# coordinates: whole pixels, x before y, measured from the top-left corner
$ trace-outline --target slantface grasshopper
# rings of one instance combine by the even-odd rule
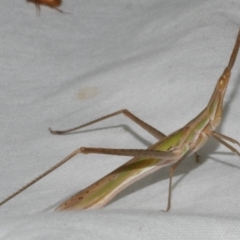
[[[86,148],[82,147],[74,151],[60,162],[38,177],[0,203],[2,205],[15,196],[66,162],[74,156],[80,153],[89,154],[87,153],[133,156],[132,159],[115,170],[78,193],[57,207],[57,210],[90,209],[100,208],[104,206],[115,196],[121,191],[133,183],[147,175],[151,174],[161,168],[171,165],[169,177],[169,185],[168,202],[166,212],[171,208],[171,201],[172,178],[177,167],[185,158],[197,152],[207,141],[209,137],[212,137],[236,154],[240,155],[240,153],[228,143],[236,144],[240,146],[239,142],[229,137],[215,131],[215,130],[222,120],[223,101],[230,77],[232,69],[238,53],[240,44],[240,29],[228,64],[224,70],[218,81],[208,104],[194,119],[178,130],[167,136],[138,118],[129,111],[125,109],[107,115],[83,125],[63,131],[55,131],[49,129],[52,134],[65,134],[85,127],[119,114],[123,114],[147,131],[159,140],[146,150],[132,149]]]

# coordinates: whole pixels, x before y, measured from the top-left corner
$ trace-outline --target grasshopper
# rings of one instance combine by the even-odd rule
[[[221,122],[223,110],[223,101],[233,67],[239,50],[240,42],[240,29],[239,31],[236,40],[229,62],[227,66],[218,80],[212,95],[207,105],[196,117],[181,128],[167,136],[137,117],[126,109],[120,110],[80,126],[62,131],[56,131],[49,129],[52,134],[66,134],[120,114],[123,114],[147,131],[159,140],[146,150],[138,149],[120,149],[98,148],[91,148],[81,147],[73,152],[57,164],[48,170],[1,202],[0,206],[12,198],[66,162],[79,153],[87,154],[91,153],[127,156],[134,156],[131,160],[124,164],[83,190],[73,196],[61,204],[55,209],[60,210],[89,209],[95,209],[103,207],[121,191],[138,180],[166,166],[170,166],[169,180],[168,199],[166,211],[168,211],[171,207],[172,179],[176,169],[185,158],[193,154],[198,158],[197,152],[207,141],[210,136],[232,151],[240,156],[240,152],[228,143],[240,145],[240,143],[232,138],[217,132],[215,130]]]

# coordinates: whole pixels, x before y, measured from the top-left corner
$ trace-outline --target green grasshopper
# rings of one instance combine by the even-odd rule
[[[208,104],[204,110],[197,115],[194,119],[178,130],[167,136],[138,118],[129,111],[125,109],[112,113],[80,126],[63,131],[53,131],[50,127],[49,131],[53,134],[65,134],[85,127],[122,113],[158,139],[158,142],[151,146],[147,150],[133,149],[120,149],[98,148],[88,148],[82,147],[76,150],[57,164],[10,196],[0,203],[2,205],[15,196],[60,166],[69,160],[74,156],[80,153],[88,154],[88,153],[130,156],[134,157],[129,161],[83,190],[73,196],[57,207],[57,210],[90,209],[96,209],[104,206],[121,191],[138,180],[164,167],[171,165],[169,176],[169,180],[168,201],[166,211],[170,210],[171,204],[172,178],[176,169],[183,160],[194,153],[198,159],[197,151],[207,142],[209,137],[212,137],[235,153],[240,156],[240,152],[231,146],[228,142],[240,145],[239,142],[229,137],[214,131],[220,123],[222,118],[223,100],[228,84],[233,66],[235,62],[239,49],[240,43],[240,29],[228,64],[224,70],[218,81]]]

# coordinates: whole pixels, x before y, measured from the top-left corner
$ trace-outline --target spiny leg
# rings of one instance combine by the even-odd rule
[[[117,155],[122,156],[126,156],[141,157],[147,160],[147,158],[161,159],[162,160],[175,161],[180,158],[178,153],[163,151],[154,150],[142,149],[122,149],[102,148],[88,148],[82,147],[79,149],[81,153],[87,154],[91,153],[98,154]]]
[[[212,137],[221,143],[228,148],[233,152],[239,155],[240,157],[240,152],[225,141],[223,140],[226,140],[234,144],[236,144],[240,146],[240,143],[236,140],[234,139],[219,133],[212,131],[210,134]]]
[[[76,155],[80,153],[88,154],[89,153],[107,154],[114,155],[133,156],[137,156],[147,158],[145,157],[170,160],[174,160],[178,158],[178,155],[171,152],[166,152],[151,150],[128,149],[119,149],[89,148],[85,148],[81,147],[73,152],[61,161],[30,182],[14,193],[5,199],[1,202],[0,201],[0,206],[2,205],[35,183],[56,169]]]
[[[126,109],[123,109],[110,114],[109,114],[82,125],[69,129],[61,131],[57,130],[52,130],[50,127],[49,130],[52,134],[65,134],[85,127],[101,121],[115,116],[121,114],[123,114],[129,118],[144,129],[145,130],[155,137],[160,140],[164,138],[166,135],[156,129],[140,119]]]
[[[77,150],[73,152],[61,161],[42,174],[40,175],[36,178],[24,186],[2,201],[0,202],[0,206],[7,202],[14,197],[22,192],[35,183],[50,173],[63,164],[69,160],[81,151],[78,148]]]
[[[168,197],[168,202],[166,210],[164,210],[164,212],[168,212],[169,211],[171,207],[171,203],[172,189],[172,179],[174,175],[175,171],[182,161],[185,159],[186,155],[186,154],[174,164],[171,167],[169,173],[169,182]]]

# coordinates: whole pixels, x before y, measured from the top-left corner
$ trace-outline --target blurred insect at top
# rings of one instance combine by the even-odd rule
[[[62,2],[62,0],[26,0],[27,2],[31,2],[35,4],[37,9],[37,12],[39,15],[40,11],[40,5],[44,5],[52,8],[62,13],[63,13],[63,11],[57,7],[61,6]]]

